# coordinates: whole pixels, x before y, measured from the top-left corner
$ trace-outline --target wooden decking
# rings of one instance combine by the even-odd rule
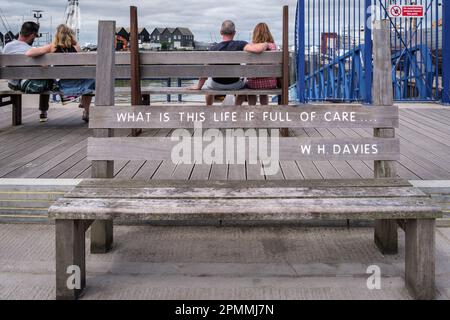
[[[24,126],[11,128],[11,107],[0,108],[0,178],[76,179],[91,177],[91,164],[86,158],[87,137],[92,134],[81,119],[81,111],[74,106],[64,107],[59,104],[52,105],[49,113],[50,121],[45,124],[39,124],[37,107],[25,107],[23,111],[24,115]],[[143,180],[157,179],[162,180],[180,179],[185,180],[239,180],[284,179],[288,180],[303,179],[338,179],[367,178],[373,177],[373,166],[372,162],[354,161],[343,162],[327,161],[305,162],[282,162],[279,174],[275,176],[260,175],[261,165],[175,165],[170,162],[139,161],[141,162],[117,162],[115,166],[116,178]],[[397,131],[402,143],[401,160],[398,169],[400,177],[410,180],[450,180],[450,108],[431,105],[423,107],[401,107],[401,128]],[[302,136],[345,137],[372,136],[372,131],[360,129],[307,129],[291,133]],[[152,130],[144,132],[144,136],[167,136],[171,132],[167,130]]]

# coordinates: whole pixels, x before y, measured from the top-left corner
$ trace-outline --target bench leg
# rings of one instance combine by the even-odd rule
[[[406,221],[406,240],[405,277],[407,289],[414,298],[420,300],[431,300],[435,299],[435,226],[435,219],[419,219],[417,220],[410,220]]]
[[[113,221],[97,220],[92,224],[91,229],[91,254],[104,254],[108,253],[111,249],[113,244]]]
[[[17,126],[22,125],[22,95],[13,95],[10,97],[12,104],[12,124],[13,126]]]
[[[387,255],[394,255],[398,253],[398,226],[396,220],[375,220],[375,243],[378,248],[382,254]]]
[[[56,232],[56,257],[56,300],[75,300],[79,298],[86,285],[85,245],[85,225],[83,221],[79,220],[56,220],[55,224]]]

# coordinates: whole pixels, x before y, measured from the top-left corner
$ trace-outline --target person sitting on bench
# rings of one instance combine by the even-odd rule
[[[18,39],[8,43],[3,50],[3,54],[13,54],[24,55],[31,49],[35,39],[39,37],[39,25],[34,22],[25,22],[22,26]],[[40,121],[45,123],[48,119],[47,113],[48,111],[48,104],[42,104],[39,106],[40,114]],[[11,90],[18,91],[22,91],[22,80],[9,80],[8,85]]]
[[[64,104],[74,100],[81,96],[81,104],[78,106],[84,110],[82,118],[85,122],[89,122],[89,110],[92,99],[91,94],[95,92],[95,79],[65,79],[58,82],[59,88],[62,94],[61,100]],[[75,33],[71,28],[64,24],[62,24],[57,27],[57,31],[53,41],[51,44],[38,48],[32,48],[25,54],[30,57],[35,57],[50,53],[77,53],[81,51],[81,49],[77,43]]]
[[[271,32],[267,24],[265,23],[259,23],[255,28],[253,34],[253,38],[252,42],[255,44],[260,43],[268,43],[268,50],[273,51],[278,50]],[[269,89],[276,89],[278,86],[278,78],[249,78],[247,81],[247,88],[252,89],[258,90]],[[260,105],[269,105],[269,99],[268,95],[259,95]],[[254,95],[249,95],[248,98],[249,105],[256,105],[258,96]]]
[[[222,37],[223,41],[211,47],[210,51],[244,51],[254,53],[262,53],[268,49],[268,44],[264,43],[250,44],[245,41],[234,40],[236,33],[236,28],[234,22],[227,20],[223,22],[220,33]],[[201,78],[195,86],[189,88],[193,90],[202,90],[206,83],[206,89],[213,90],[239,90],[245,88],[245,79],[237,78]],[[206,105],[212,105],[214,101],[214,96],[207,94],[206,97]],[[246,96],[237,96],[236,101],[236,105],[241,105],[246,100]]]

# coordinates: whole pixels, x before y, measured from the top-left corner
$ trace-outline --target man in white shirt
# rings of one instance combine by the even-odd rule
[[[3,54],[19,54],[24,55],[27,51],[31,49],[35,39],[39,37],[39,25],[34,22],[25,22],[22,26],[20,31],[19,38],[10,42],[5,46],[3,50]],[[48,103],[40,103],[39,109],[40,111],[40,122],[46,122],[47,120]],[[21,91],[21,80],[15,80],[9,80],[8,85],[11,90]]]

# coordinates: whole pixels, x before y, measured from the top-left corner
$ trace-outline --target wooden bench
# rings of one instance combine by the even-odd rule
[[[400,152],[399,140],[381,130],[393,130],[399,125],[398,108],[393,106],[321,105],[252,107],[151,107],[147,106],[121,107],[114,106],[114,74],[115,56],[112,50],[115,22],[100,22],[99,60],[97,67],[97,97],[90,124],[95,133],[88,143],[88,158],[93,161],[93,180],[86,180],[49,209],[49,217],[56,221],[56,299],[78,299],[86,285],[85,232],[91,227],[91,253],[107,253],[113,246],[113,221],[117,219],[128,221],[272,221],[295,222],[312,219],[376,219],[375,243],[383,253],[397,253],[397,223],[406,230],[405,282],[412,295],[419,299],[433,299],[435,294],[435,219],[443,216],[439,208],[422,192],[405,181],[393,178],[381,178],[385,170],[394,170],[393,161],[399,160]],[[172,153],[177,143],[176,137],[114,137],[114,129],[191,129],[196,127],[193,122],[180,118],[180,113],[203,114],[202,129],[271,129],[283,126],[294,129],[301,128],[375,128],[375,137],[350,139],[285,137],[277,138],[277,130],[271,131],[269,153],[281,161],[302,160],[376,160],[376,179],[341,181],[334,180],[281,182],[259,181],[200,181],[196,182],[176,181],[139,182],[135,181],[113,181],[114,161],[135,160],[173,161]],[[200,72],[196,68],[189,69],[199,76],[214,73],[231,76],[227,66],[214,66]],[[79,267],[80,287],[68,287],[67,283],[74,266]],[[120,121],[120,114],[145,115],[145,122]],[[267,120],[267,113],[278,112],[292,121]],[[224,111],[236,115],[235,121],[216,121]],[[255,136],[249,135],[242,140],[249,151],[255,142]],[[334,148],[344,149],[348,146],[364,146],[357,151],[334,152]],[[181,67],[156,68],[165,73],[168,69],[176,75],[176,69],[185,70]],[[221,53],[224,62],[235,56],[231,53]],[[252,161],[253,152],[244,152],[247,163]],[[258,162],[271,160],[258,152]],[[300,146],[312,146],[311,153]],[[331,119],[339,113],[341,119]],[[345,122],[344,115],[353,119]],[[248,71],[260,69],[248,67]],[[260,139],[265,131],[260,131]]]
[[[188,94],[205,95],[203,94],[220,95],[278,95],[280,104],[287,104],[289,97],[289,58],[288,45],[283,52],[269,52],[258,55],[241,52],[226,53],[216,52],[143,52],[139,54],[139,79],[152,79],[173,78],[228,77],[232,74],[242,77],[276,77],[281,79],[282,87],[278,89],[268,90],[256,90],[246,89],[234,91],[224,90],[206,90],[193,91],[186,88],[164,87],[147,87],[142,89],[142,104],[150,105],[150,95],[170,94],[177,95]],[[18,55],[0,55],[0,80],[18,79],[94,79],[96,74],[97,53],[81,53],[79,54],[50,54],[36,58],[30,58]],[[0,106],[12,105],[12,122],[14,126],[21,125],[22,121],[22,92],[4,89],[0,93]],[[116,79],[130,80],[132,76],[131,53],[116,53],[116,63],[114,70]],[[45,92],[40,95],[40,105],[48,105],[51,92]],[[131,88],[117,88],[116,94],[131,94]],[[216,65],[223,62],[226,66]]]

